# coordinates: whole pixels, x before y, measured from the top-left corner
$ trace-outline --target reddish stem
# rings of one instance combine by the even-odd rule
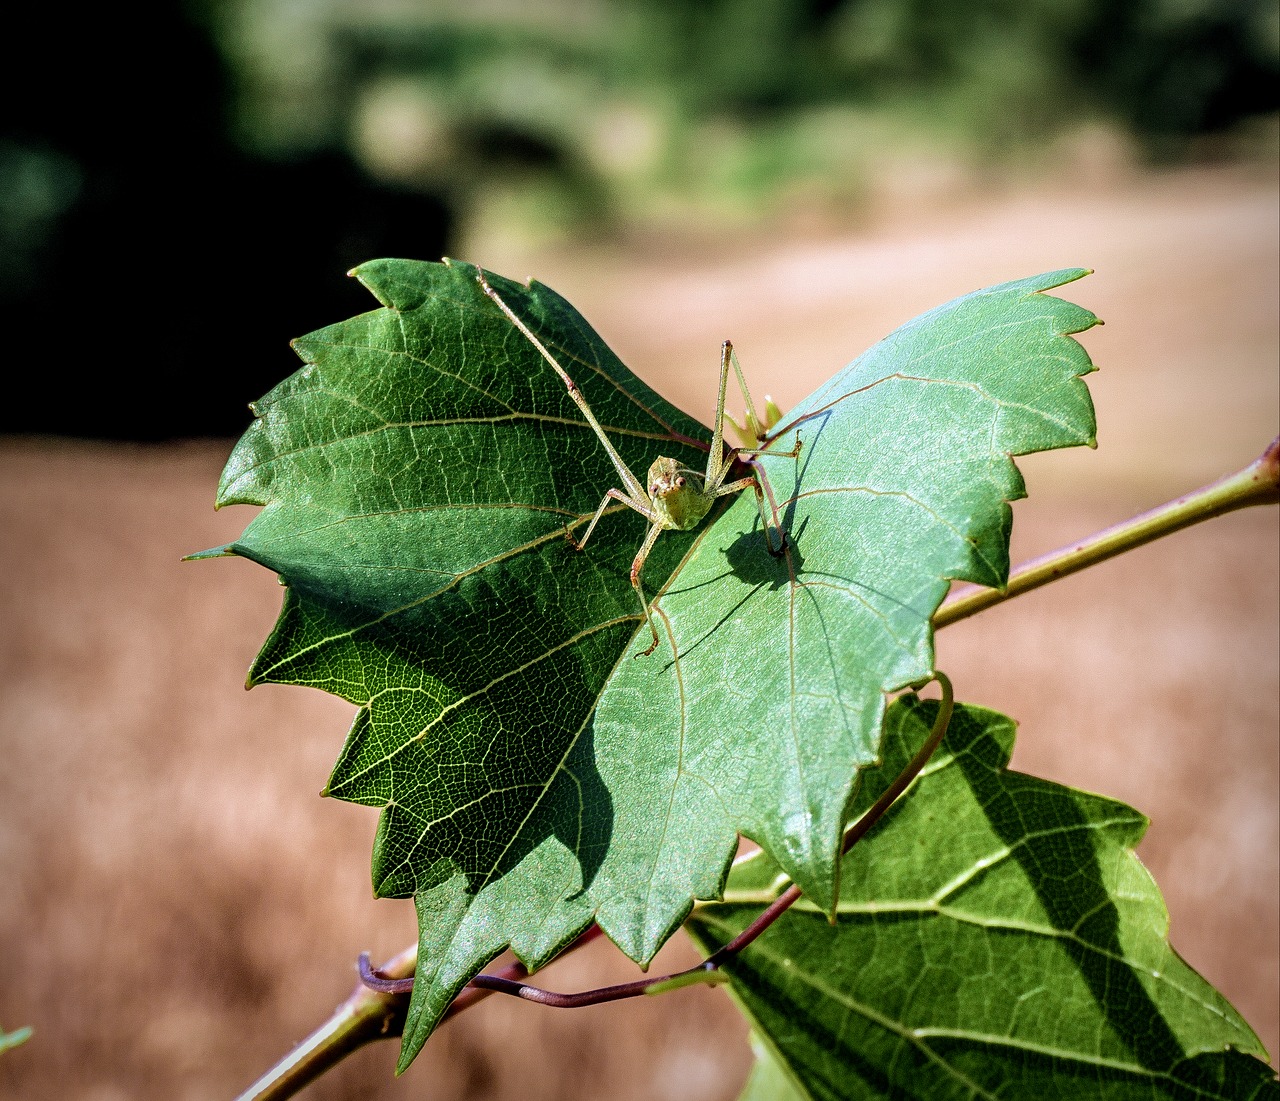
[[[579,1008],[648,994],[663,986],[702,981],[756,939],[802,896],[802,890],[793,883],[760,913],[741,933],[698,965],[676,973],[568,994],[546,990],[523,982],[528,972],[518,961],[496,974],[478,974],[452,1005],[446,1017],[481,999],[488,992],[503,993],[553,1008]],[[896,779],[845,834],[841,852],[845,855],[874,825],[909,786],[939,746],[949,724],[954,704],[952,685],[944,673],[934,673],[942,689],[942,700],[930,736]],[[412,991],[414,979],[393,979],[370,966],[368,953],[362,953],[359,962],[360,975],[365,984],[383,993],[402,994]],[[598,925],[593,925],[565,951],[574,950],[603,933]],[[478,993],[463,1003],[463,998],[473,990]]]

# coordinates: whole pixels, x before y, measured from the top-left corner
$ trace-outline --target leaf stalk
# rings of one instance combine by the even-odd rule
[[[1175,499],[1085,539],[1027,562],[1013,570],[1003,591],[975,585],[965,585],[954,591],[932,617],[935,630],[1009,599],[1167,535],[1228,512],[1252,506],[1280,503],[1280,437],[1276,438],[1256,460],[1235,473]]]
[[[408,998],[377,991],[360,982],[329,1019],[238,1096],[237,1101],[277,1101],[294,1095],[352,1052],[373,1040],[400,1035],[408,1006]],[[416,962],[416,946],[404,950],[383,966],[382,971],[397,977],[413,973]]]

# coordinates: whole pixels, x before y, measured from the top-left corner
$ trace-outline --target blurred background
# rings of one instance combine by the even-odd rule
[[[179,565],[181,554],[235,539],[248,511],[211,512],[217,474],[255,399],[296,366],[289,338],[375,305],[343,272],[373,256],[464,257],[513,277],[535,276],[568,296],[635,371],[690,412],[711,417],[720,339],[732,336],[753,387],[786,407],[899,323],[959,293],[1056,267],[1092,266],[1098,273],[1061,291],[1108,322],[1082,337],[1098,364],[1099,451],[1036,456],[1022,463],[1032,497],[1015,508],[1015,562],[1063,544],[1246,464],[1277,431],[1280,282],[1280,12],[1272,0],[1062,0],[630,1],[221,0],[204,4],[150,1],[121,6],[29,6],[9,16],[10,38],[32,61],[0,70],[0,295],[10,395],[0,406],[0,950],[0,1026],[34,1025],[34,1038],[0,1057],[0,1095],[28,1098],[223,1098],[244,1087],[346,996],[360,949],[387,957],[415,937],[411,904],[369,899],[368,854],[376,817],[366,809],[317,799],[351,716],[347,704],[295,688],[237,689],[280,604],[273,577],[243,560]],[[1166,892],[1175,947],[1230,997],[1275,1054],[1280,1038],[1277,526],[1274,510],[1230,515],[946,630],[937,646],[961,696],[1022,720],[1016,767],[1124,799],[1154,819],[1140,853]],[[743,1026],[721,991],[698,990],[565,1014],[492,999],[443,1028],[406,1077],[392,1081],[393,1045],[367,1049],[311,1090],[314,1097],[735,1097],[750,1060]],[[562,990],[625,979],[635,970],[599,943],[548,974]],[[659,965],[679,966],[691,950],[675,942]]]

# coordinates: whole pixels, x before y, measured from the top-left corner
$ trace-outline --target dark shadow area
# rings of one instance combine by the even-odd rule
[[[377,305],[345,272],[359,262],[387,254],[437,260],[445,251],[451,216],[442,199],[375,183],[334,146],[283,164],[254,156],[233,144],[228,125],[231,80],[210,36],[180,5],[153,1],[124,7],[83,7],[70,14],[46,5],[13,13],[10,41],[34,52],[30,66],[6,65],[1,85],[7,110],[0,128],[0,320],[6,333],[8,378],[16,393],[0,406],[0,431],[144,440],[240,433],[250,421],[247,405],[300,365],[286,345],[294,337]]]
[[[582,36],[514,15],[500,26],[372,15],[357,5],[337,5],[323,21],[297,20],[298,35],[317,31],[316,56],[255,42],[259,61],[229,64],[214,43],[254,33],[238,0],[168,4],[148,0],[123,7],[25,7],[10,17],[9,37],[22,57],[0,76],[6,111],[0,122],[0,320],[5,327],[11,388],[0,431],[143,439],[236,434],[249,422],[245,406],[296,367],[286,341],[373,305],[343,272],[380,255],[435,259],[446,252],[456,204],[489,181],[560,212],[580,232],[645,221],[633,195],[738,192],[734,203],[785,193],[832,142],[802,120],[825,109],[887,111],[893,119],[934,119],[977,155],[997,157],[1099,117],[1121,127],[1154,159],[1190,157],[1197,139],[1273,113],[1280,100],[1271,12],[1253,1],[1218,6],[1084,3],[1067,10],[974,11],[948,0],[877,5],[769,0],[735,16],[734,49],[723,50],[723,14],[652,0],[603,34]],[[388,81],[416,84],[439,113],[439,129],[420,141],[422,191],[375,182],[360,171],[349,150],[363,95]],[[741,132],[741,165],[720,179],[703,164],[703,126]],[[295,117],[286,136],[265,137],[264,103]],[[305,64],[315,81],[302,93],[281,74]],[[248,151],[275,141],[287,160]],[[616,96],[617,118],[596,109]]]
[[[808,517],[795,530],[784,526],[786,537],[785,548],[781,555],[770,554],[766,534],[757,526],[750,531],[742,533],[724,550],[726,561],[731,571],[737,579],[753,588],[767,586],[772,589],[781,588],[804,573],[804,560],[800,547]]]
[[[581,869],[582,887],[565,897],[567,901],[573,901],[589,891],[607,855],[613,837],[615,812],[612,795],[596,767],[593,718],[576,740],[562,769],[555,782],[560,789],[544,801],[550,829],[567,850],[575,854]],[[576,813],[572,809],[576,802],[578,809]]]

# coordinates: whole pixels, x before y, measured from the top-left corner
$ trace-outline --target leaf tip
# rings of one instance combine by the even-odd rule
[[[417,1056],[423,1045],[419,1042],[413,1045],[402,1042],[402,1047],[393,1073],[397,1079],[407,1071]]]
[[[372,880],[371,885],[373,897],[377,899],[389,897],[397,897],[394,888],[393,876],[380,866],[381,862],[380,846],[381,832],[381,824],[379,830],[379,837],[375,841],[373,857]]]
[[[1054,289],[1079,280],[1095,273],[1095,269],[1082,267],[1062,269],[1053,273],[1049,273],[1049,277],[1057,281],[1044,289]]]
[[[289,341],[289,347],[302,362],[309,366],[314,365],[316,358],[316,354],[308,340],[310,334],[294,338]],[[251,402],[249,408],[255,418],[261,418],[263,414],[258,402]]]
[[[200,561],[218,558],[234,557],[239,556],[233,543],[224,545],[196,552],[183,556],[179,561]],[[215,503],[215,509],[221,506]]]

